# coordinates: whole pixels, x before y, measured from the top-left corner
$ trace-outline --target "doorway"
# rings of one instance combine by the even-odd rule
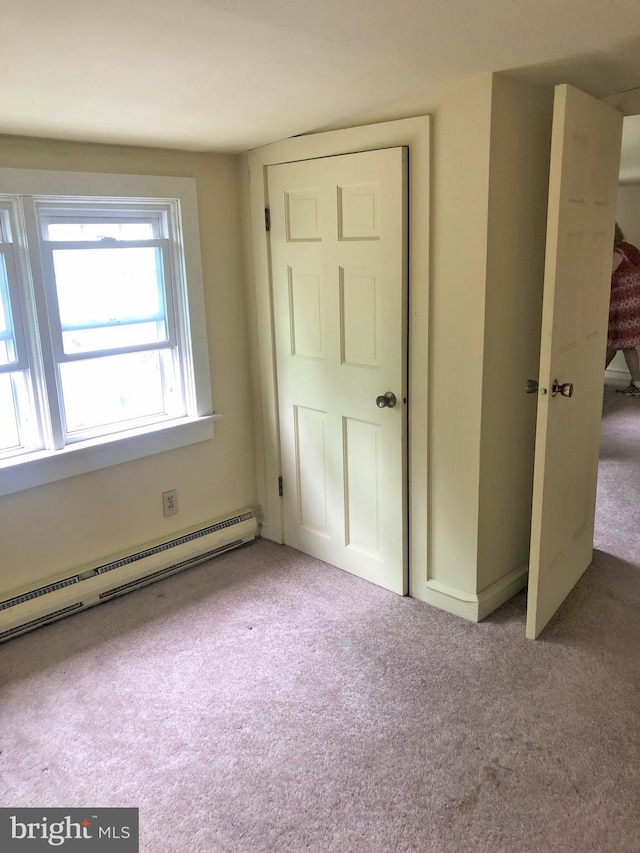
[[[605,373],[596,511],[594,564],[601,568],[622,568],[631,566],[640,571],[640,526],[637,521],[640,475],[640,453],[638,449],[638,437],[640,433],[640,398],[627,398],[615,392],[629,383],[629,375],[622,353],[618,353]],[[640,114],[624,118],[616,219],[628,242],[640,248]]]

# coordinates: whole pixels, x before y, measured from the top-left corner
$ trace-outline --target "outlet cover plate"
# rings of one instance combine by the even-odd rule
[[[173,489],[162,493],[163,505],[163,512],[165,517],[166,517],[179,513],[178,505],[177,490]]]

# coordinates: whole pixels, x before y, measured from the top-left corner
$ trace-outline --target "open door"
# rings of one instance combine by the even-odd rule
[[[623,116],[611,107],[570,86],[556,87],[553,117],[537,421],[526,637],[536,639],[589,565],[592,558],[603,383],[619,163]]]

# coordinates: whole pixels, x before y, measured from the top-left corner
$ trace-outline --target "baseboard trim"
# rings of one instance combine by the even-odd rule
[[[479,622],[478,615],[477,596],[468,593],[435,580],[429,579],[426,584],[426,590],[423,600],[428,604],[472,622]]]
[[[496,609],[527,585],[528,568],[525,566],[515,569],[477,594],[467,592],[432,579],[428,579],[426,594],[424,601],[433,606],[473,622],[480,622]]]
[[[615,369],[607,368],[605,372],[605,379],[616,382],[626,385],[630,383],[630,373],[626,370],[619,370]]]
[[[478,598],[479,622],[519,592],[526,587],[528,579],[528,566],[522,566],[509,573],[479,593]]]

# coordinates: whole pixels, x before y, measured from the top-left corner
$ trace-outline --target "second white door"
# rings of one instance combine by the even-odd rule
[[[536,639],[592,561],[601,414],[613,243],[622,125],[622,115],[606,104],[568,85],[556,87],[551,156],[541,347],[526,637]]]
[[[272,166],[267,170],[271,217],[271,250],[283,486],[284,540],[289,545],[400,594],[407,593],[406,480],[407,150],[398,148]]]

